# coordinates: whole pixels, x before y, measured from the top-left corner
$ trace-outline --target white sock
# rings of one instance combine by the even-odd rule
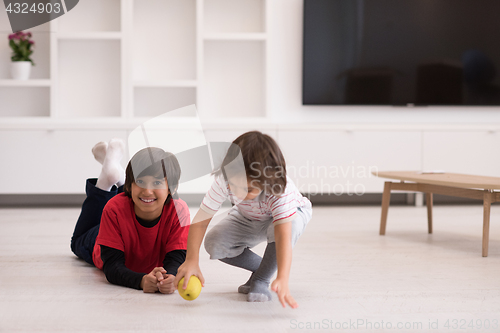
[[[106,142],[99,142],[92,148],[92,152],[96,160],[101,164],[103,164],[105,156],[106,156],[106,152],[108,145],[108,143]]]
[[[109,141],[106,152],[101,173],[98,178],[96,185],[96,187],[109,192],[114,185],[120,186],[124,184],[125,178],[125,172],[120,162],[124,154],[125,146],[122,140],[116,138]]]

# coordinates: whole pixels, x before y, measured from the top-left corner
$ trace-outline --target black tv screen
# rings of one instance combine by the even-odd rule
[[[498,72],[500,65],[500,0],[304,0],[303,51],[303,83],[302,100],[304,105],[472,105],[500,106],[500,82]]]

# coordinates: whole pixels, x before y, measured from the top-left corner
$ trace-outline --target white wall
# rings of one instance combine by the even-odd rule
[[[271,19],[269,47],[270,47],[269,66],[269,112],[275,121],[284,122],[356,123],[396,124],[401,123],[441,124],[500,123],[500,107],[420,107],[416,108],[398,107],[320,106],[305,106],[301,105],[302,69],[302,38],[303,0],[272,0],[271,5]]]

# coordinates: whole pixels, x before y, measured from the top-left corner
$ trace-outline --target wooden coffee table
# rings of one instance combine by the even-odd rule
[[[387,181],[385,183],[382,201],[382,208],[380,228],[380,235],[385,235],[386,226],[391,190],[421,192],[426,193],[426,198],[428,221],[428,233],[432,233],[432,216],[433,194],[437,194],[483,200],[483,227],[482,256],[486,257],[488,253],[490,213],[491,203],[500,201],[500,192],[495,192],[495,190],[500,190],[500,178],[450,173],[425,173],[413,171],[389,171],[385,172],[374,172],[373,174],[379,177],[398,180],[401,182],[395,182]]]

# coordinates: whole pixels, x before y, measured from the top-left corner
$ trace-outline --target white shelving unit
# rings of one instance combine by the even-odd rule
[[[15,174],[17,169],[26,174],[35,159],[38,166],[32,177],[10,177],[0,186],[0,194],[23,193],[81,193],[84,179],[98,172],[98,165],[89,157],[89,149],[97,141],[120,137],[126,140],[130,132],[148,119],[187,105],[195,104],[209,134],[231,140],[233,135],[251,129],[252,123],[257,128],[269,121],[266,105],[267,67],[267,0],[85,0],[65,15],[44,25],[31,29],[36,45],[31,80],[15,81],[10,79],[10,50],[7,43],[0,43],[0,141],[12,141],[12,145],[1,145],[0,154],[7,160],[16,160],[16,165],[7,163],[0,170],[6,174]],[[187,137],[198,134],[195,113],[182,116],[175,116],[160,130],[177,131]],[[6,41],[10,30],[6,13],[0,12],[0,40]],[[184,187],[188,193],[197,191],[195,183]],[[34,150],[34,154],[20,155],[16,152]],[[67,179],[55,184],[54,179]],[[33,184],[33,176],[41,180]]]
[[[255,118],[265,121],[267,117],[266,102],[267,0],[87,0],[81,2],[70,12],[54,21],[32,29],[36,46],[34,55],[36,64],[32,72],[32,79],[27,81],[10,80],[9,66],[10,49],[5,45],[0,46],[0,84],[0,121],[4,130],[10,123],[13,129],[32,128],[33,124],[51,129],[56,121],[59,129],[66,122],[70,129],[73,121],[80,121],[93,129],[92,122],[100,122],[104,119],[115,119],[121,128],[128,123],[132,130],[139,119],[146,119],[189,104],[196,104],[200,115],[206,119],[229,118],[238,119]],[[10,33],[7,16],[4,11],[0,20],[0,41]],[[31,101],[19,102],[20,95],[27,95]]]

